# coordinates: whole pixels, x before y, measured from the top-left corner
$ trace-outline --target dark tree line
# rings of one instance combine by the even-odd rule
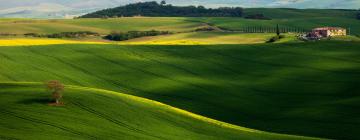
[[[360,12],[358,13],[357,14],[357,19],[360,20]]]
[[[88,31],[79,31],[77,32],[65,32],[50,34],[44,34],[32,33],[28,33],[24,34],[25,36],[30,37],[39,37],[56,38],[78,38],[90,36],[100,36],[100,34],[94,32]]]
[[[82,16],[79,18],[96,18],[119,17],[129,17],[138,16],[161,17],[241,17],[243,14],[243,9],[239,7],[232,8],[228,7],[224,7],[215,9],[210,8],[206,8],[203,6],[185,6],[183,7],[170,5],[169,3],[167,6],[165,2],[159,3],[154,1],[150,2],[142,2],[133,4],[129,4],[125,6],[116,7],[116,8],[107,9],[88,14]]]
[[[168,31],[158,31],[152,30],[150,31],[137,31],[121,32],[114,32],[104,37],[104,39],[116,41],[122,41],[137,38],[148,36],[154,36],[161,35],[172,34]]]

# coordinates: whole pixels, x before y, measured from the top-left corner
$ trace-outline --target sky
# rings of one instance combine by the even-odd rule
[[[147,1],[154,1],[152,0],[0,0],[0,17],[58,17],[56,18],[69,16],[69,17],[83,14],[106,8],[115,7],[132,3]],[[360,8],[360,0],[166,0],[169,4],[185,6],[186,5],[203,5],[207,7],[223,7],[228,6],[232,7],[236,6],[243,7],[271,7],[294,8],[315,8],[358,9]]]

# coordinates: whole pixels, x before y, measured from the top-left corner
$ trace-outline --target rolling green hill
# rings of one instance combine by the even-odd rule
[[[300,29],[310,30],[315,27],[328,26],[337,26],[346,28],[350,28],[352,34],[360,35],[360,24],[356,18],[356,11],[352,10],[338,10],[316,9],[292,9],[270,8],[253,8],[251,9],[245,9],[244,13],[245,15],[257,14],[261,13],[268,17],[272,18],[274,20],[255,20],[240,18],[230,18],[198,17],[194,18],[188,17],[147,17],[125,18],[93,19],[59,20],[45,20],[23,19],[0,19],[0,33],[24,34],[27,33],[52,33],[82,31],[88,31],[97,32],[103,34],[107,34],[113,31],[121,31],[123,32],[137,30],[135,31],[156,30],[178,32],[188,32],[204,26],[204,23],[209,23],[213,25],[232,30],[238,30],[247,27],[275,27],[278,23],[281,27],[302,28]]]
[[[359,111],[360,91],[359,87],[360,75],[360,53],[359,42],[322,41],[318,42],[270,44],[244,45],[177,46],[159,46],[91,45],[77,44],[17,47],[0,47],[0,81],[30,81],[41,82],[54,79],[59,80],[67,84],[106,89],[130,94],[162,102],[169,105],[211,118],[233,124],[266,131],[307,136],[337,139],[359,139],[360,121]],[[1,90],[1,92],[17,92],[15,89]],[[20,94],[33,93],[22,90]],[[93,103],[84,101],[80,103]]]
[[[88,31],[97,32],[103,34],[107,34],[113,31],[124,31],[140,30],[138,31],[147,30],[156,30],[178,32],[191,31],[201,26],[201,24],[187,21],[183,18],[156,18],[140,17],[138,18],[128,18],[106,19],[87,19],[65,20],[61,19],[55,20],[46,20],[24,19],[0,19],[0,33],[24,34],[27,33],[43,33],[47,34],[52,33],[66,32],[83,31]]]
[[[212,139],[216,140],[223,139],[287,139],[310,139],[310,138],[276,134],[259,131],[228,124],[207,118],[154,101],[111,91],[73,86],[66,86],[64,102],[64,106],[58,107],[48,106],[49,96],[42,84],[34,83],[0,83],[0,115],[1,119],[0,124],[0,139],[32,139],[36,140],[47,139],[180,139]]]

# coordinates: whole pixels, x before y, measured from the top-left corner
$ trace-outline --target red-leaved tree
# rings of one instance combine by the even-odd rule
[[[46,85],[47,89],[51,92],[52,96],[52,99],[56,102],[54,103],[58,105],[61,104],[61,100],[63,96],[64,86],[61,82],[54,80],[47,82]]]

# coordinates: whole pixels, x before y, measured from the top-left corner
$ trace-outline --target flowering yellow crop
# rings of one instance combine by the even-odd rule
[[[107,44],[109,43],[102,42],[98,42],[80,41],[63,40],[59,39],[0,39],[0,46],[26,46],[43,45],[47,45],[64,44]]]
[[[119,44],[130,45],[205,45],[209,44],[209,43],[197,41],[189,40],[177,40],[167,41],[163,40],[165,41],[146,41],[130,42],[121,43]]]

